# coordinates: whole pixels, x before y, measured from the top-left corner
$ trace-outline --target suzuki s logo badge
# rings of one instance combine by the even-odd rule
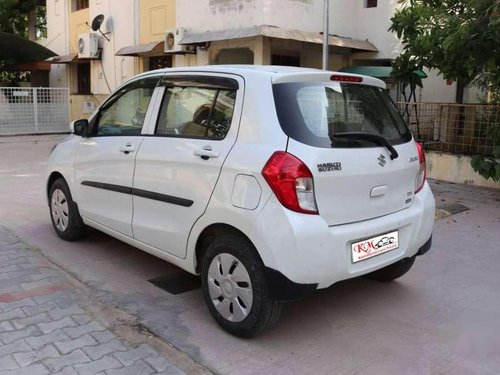
[[[343,170],[340,162],[334,162],[332,163],[325,163],[319,164],[317,165],[319,173],[320,172],[339,171]]]
[[[385,156],[382,154],[381,153],[377,160],[379,161],[378,164],[382,167],[384,167],[387,161],[386,160]]]

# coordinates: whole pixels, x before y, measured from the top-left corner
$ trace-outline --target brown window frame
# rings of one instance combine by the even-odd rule
[[[365,8],[376,8],[378,5],[378,1],[376,0],[365,0]]]
[[[74,5],[74,11],[77,11],[89,8],[89,0],[75,0]]]

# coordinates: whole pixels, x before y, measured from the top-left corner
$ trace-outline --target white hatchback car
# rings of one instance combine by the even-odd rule
[[[47,194],[53,226],[61,239],[74,240],[84,235],[86,226],[91,226],[202,277],[203,294],[211,314],[224,329],[238,336],[253,336],[272,326],[281,312],[281,302],[298,298],[316,289],[327,288],[338,281],[363,275],[382,281],[390,281],[403,275],[412,267],[416,256],[424,254],[431,246],[435,201],[427,183],[424,152],[414,139],[386,92],[384,83],[374,78],[308,69],[267,66],[232,66],[228,65],[167,69],[144,73],[130,80],[115,91],[88,120],[72,122],[73,135],[56,147],[50,155],[47,183]]]

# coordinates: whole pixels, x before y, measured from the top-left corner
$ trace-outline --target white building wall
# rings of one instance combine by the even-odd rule
[[[357,39],[364,40],[366,39],[373,43],[379,50],[376,58],[388,59],[392,59],[398,56],[401,50],[401,44],[394,33],[388,31],[391,24],[390,18],[394,15],[397,4],[397,0],[379,0],[377,7],[371,8],[364,8],[365,0],[355,0],[350,2],[353,9],[354,7],[354,18],[351,23],[352,28],[347,35]],[[333,4],[336,4],[336,0],[333,0]],[[335,12],[335,5],[332,10]],[[333,28],[335,31],[335,24]]]
[[[177,0],[176,7],[177,11],[176,20],[177,25],[191,29],[196,32],[211,31],[264,25],[275,26],[283,28],[319,32],[322,28],[322,0],[312,0],[193,0],[189,1],[183,0]]]
[[[262,6],[264,25],[276,26],[281,28],[311,32],[318,32],[322,31],[323,10],[323,1],[311,0],[261,0]]]
[[[135,75],[135,61],[133,57],[114,56],[120,48],[136,44],[137,36],[135,29],[136,19],[135,0],[100,0],[100,1],[90,1],[90,23],[95,16],[102,13],[105,17],[104,22],[101,28],[102,32],[110,32],[109,36],[110,42],[101,37],[102,53],[101,61],[96,60],[91,62],[91,90],[93,94],[108,94],[121,84]]]
[[[456,94],[456,83],[448,84],[446,80],[443,79],[442,75],[439,75],[437,70],[430,70],[426,69],[425,71],[428,76],[429,77],[423,80],[423,88],[417,89],[417,100],[425,102],[432,102],[451,103],[455,102]]]
[[[109,33],[110,42],[101,37],[100,44],[102,48],[102,59],[91,61],[91,92],[96,95],[109,93],[122,83],[136,74],[136,63],[133,57],[127,57],[115,56],[116,51],[123,47],[136,44],[137,40],[136,24],[138,15],[135,6],[136,0],[92,0],[89,5],[90,16],[88,22],[91,23],[93,18],[102,13],[105,17],[101,30]],[[71,0],[48,0],[47,5],[47,39],[45,46],[61,56],[70,53],[69,26],[69,17],[71,4]],[[69,87],[71,82],[76,83],[75,77],[71,77],[69,64],[52,64],[50,74],[50,85],[54,87]],[[93,32],[89,27],[88,32]],[[76,40],[71,42],[76,44]]]
[[[329,33],[341,36],[356,38],[354,36],[355,30],[359,20],[356,20],[356,12],[358,8],[356,3],[363,0],[330,0],[329,25]],[[321,9],[321,14],[319,24],[318,26],[322,29],[323,15],[323,9]],[[323,0],[316,1],[322,5],[323,5]]]
[[[59,55],[64,55],[69,53],[68,34],[69,36],[68,25],[68,20],[67,16],[69,3],[65,0],[49,0],[46,5],[47,23],[47,38],[43,45]],[[53,64],[49,73],[49,78],[50,86],[55,87],[69,87],[68,67],[64,64]]]

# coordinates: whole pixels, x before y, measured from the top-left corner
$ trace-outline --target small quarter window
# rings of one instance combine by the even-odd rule
[[[377,0],[365,0],[365,8],[373,8],[377,7]]]

